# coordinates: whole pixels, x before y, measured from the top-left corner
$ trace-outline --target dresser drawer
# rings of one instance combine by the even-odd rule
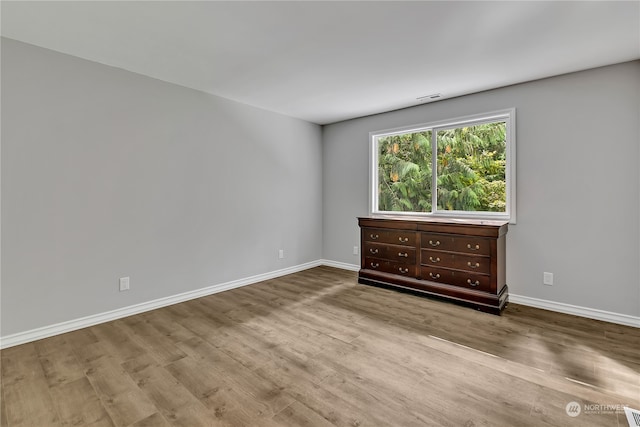
[[[379,271],[388,273],[395,274],[402,276],[415,277],[416,269],[415,265],[404,264],[400,263],[377,258],[367,257],[366,256],[365,261],[363,268],[371,270]]]
[[[421,266],[421,279],[428,280],[436,282],[445,283],[449,284],[452,280],[453,276],[453,271],[451,270],[432,267],[426,266]]]
[[[482,238],[462,236],[455,236],[453,244],[455,252],[467,253],[477,255],[482,255],[486,256],[490,255],[491,247],[491,240]]]
[[[491,288],[491,279],[489,275],[480,274],[457,270],[451,270],[444,268],[436,268],[428,266],[421,266],[421,275],[422,279],[437,282],[449,284],[465,288],[478,290],[481,291],[489,291]]]
[[[416,246],[416,232],[412,231],[396,230],[389,230],[368,228],[364,228],[362,231],[362,238],[364,242],[373,242],[391,244],[399,245]]]
[[[491,248],[491,240],[489,239],[467,236],[451,235],[423,232],[421,235],[421,247],[425,249],[465,253],[471,254],[489,256]]]
[[[376,243],[372,242],[365,242],[363,249],[363,252],[365,256],[375,257],[406,264],[416,264],[416,249],[413,247]]]
[[[487,256],[481,256],[460,254],[440,251],[428,250],[423,249],[421,253],[421,264],[423,265],[435,267],[443,267],[455,269],[464,270],[471,272],[478,273],[490,274],[491,270],[491,266],[490,264],[491,258]]]

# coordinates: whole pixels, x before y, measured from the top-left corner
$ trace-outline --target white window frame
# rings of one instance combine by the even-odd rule
[[[512,224],[516,224],[516,112],[515,108],[508,109],[416,125],[370,132],[370,147],[369,200],[370,214],[374,216],[399,216],[483,219],[492,220],[507,220]],[[437,131],[492,122],[505,121],[506,125],[506,164],[505,169],[506,191],[506,207],[504,212],[456,211],[437,209],[437,175],[433,172],[432,179],[432,212],[379,211],[378,206],[378,138],[399,134],[426,131],[431,130],[432,164],[432,170],[436,172],[437,152]]]

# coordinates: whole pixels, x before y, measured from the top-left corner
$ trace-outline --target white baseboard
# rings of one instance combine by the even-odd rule
[[[141,313],[178,303],[240,287],[283,276],[322,265],[352,271],[358,271],[361,266],[330,260],[322,259],[274,271],[203,288],[134,305],[106,312],[88,316],[2,337],[0,337],[0,349],[6,348],[65,333],[106,322]],[[509,298],[510,302],[553,311],[640,328],[640,317],[632,316],[562,303],[511,294]]]
[[[509,294],[509,301],[513,303],[573,315],[598,320],[624,325],[636,327],[640,328],[640,317],[611,312],[585,307],[578,306],[546,300],[511,294]]]
[[[287,275],[325,264],[319,260],[287,268],[211,286],[204,288],[133,305],[110,311],[34,329],[5,336],[0,338],[0,349],[6,348],[69,332],[102,323],[137,314],[163,307],[224,291]]]
[[[321,262],[322,265],[351,271],[359,271],[360,269],[360,265],[351,264],[335,261],[323,259]]]

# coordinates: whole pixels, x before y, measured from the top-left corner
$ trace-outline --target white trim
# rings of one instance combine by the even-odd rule
[[[546,300],[523,296],[510,294],[509,301],[513,303],[567,314],[624,325],[640,328],[640,317],[610,312],[592,308],[578,306]]]
[[[110,311],[13,334],[5,337],[0,337],[0,349],[7,348],[84,328],[182,302],[275,278],[320,266],[327,266],[352,271],[358,271],[361,266],[325,259],[318,260],[278,270],[224,283],[146,302]],[[640,328],[640,317],[621,314],[590,308],[528,297],[510,294],[509,298],[510,302],[553,311]]]
[[[322,265],[351,271],[356,271],[356,272],[360,270],[360,265],[346,263],[324,259],[320,261]]]
[[[228,282],[215,285],[204,288],[129,306],[102,313],[92,315],[30,330],[13,334],[0,338],[0,349],[6,348],[65,333],[144,312],[205,296],[244,286],[279,277],[323,265],[321,259],[311,262]]]
[[[516,181],[516,166],[517,162],[516,157],[516,109],[512,107],[509,111],[509,117],[506,122],[507,140],[508,142],[506,148],[506,166],[505,174],[507,185],[506,184],[507,213],[510,219],[510,224],[516,224],[516,190],[517,186]]]

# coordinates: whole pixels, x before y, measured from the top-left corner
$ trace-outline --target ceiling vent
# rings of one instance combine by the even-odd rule
[[[624,407],[624,410],[630,427],[640,427],[640,411],[626,407]]]
[[[435,100],[441,98],[441,94],[440,93],[436,93],[436,94],[427,95],[425,96],[421,96],[416,98],[419,102],[423,102]]]

